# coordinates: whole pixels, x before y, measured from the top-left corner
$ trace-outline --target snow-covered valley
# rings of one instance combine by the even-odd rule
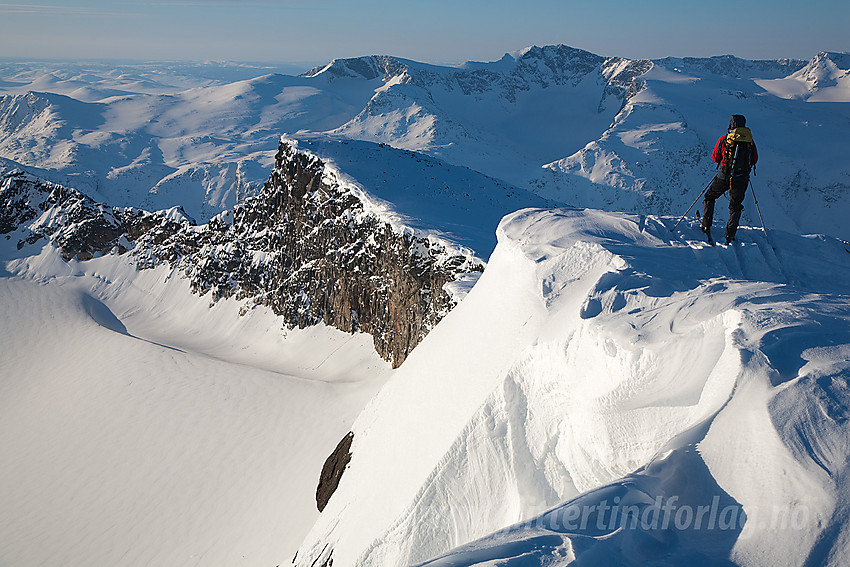
[[[850,537],[846,514],[850,359],[850,161],[850,88],[847,54],[821,53],[809,61],[748,61],[730,57],[630,61],[553,45],[523,50],[495,62],[446,67],[381,56],[337,60],[297,77],[248,66],[0,64],[0,451],[0,565],[294,565],[316,567],[431,565],[843,565]],[[766,232],[748,195],[738,243],[713,247],[705,243],[694,215],[675,223],[716,171],[709,154],[732,112],[746,114],[761,155],[754,183]],[[725,201],[720,201],[714,223],[725,223]]]

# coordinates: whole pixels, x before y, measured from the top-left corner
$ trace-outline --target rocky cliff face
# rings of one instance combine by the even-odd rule
[[[275,169],[260,194],[213,218],[207,225],[196,226],[178,209],[154,213],[132,208],[117,208],[99,204],[75,190],[49,183],[20,171],[6,173],[0,187],[0,233],[17,236],[19,248],[45,238],[58,248],[64,258],[84,261],[100,254],[131,254],[140,270],[166,264],[181,271],[197,294],[211,293],[212,302],[226,297],[269,306],[291,327],[303,327],[321,322],[348,332],[362,331],[373,335],[376,352],[397,367],[455,303],[443,286],[467,272],[483,270],[483,263],[442,240],[394,225],[368,210],[361,196],[334,176],[320,159],[297,150],[292,144],[280,143]]]

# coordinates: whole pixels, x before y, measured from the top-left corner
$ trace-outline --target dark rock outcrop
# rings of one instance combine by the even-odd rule
[[[325,463],[321,472],[316,494],[317,507],[320,512],[323,511],[331,497],[338,487],[343,474],[352,457],[351,450],[354,434],[353,432],[349,432],[340,441]]]
[[[443,286],[467,272],[483,270],[483,263],[442,241],[399,229],[367,210],[361,197],[336,179],[321,160],[282,142],[276,157],[276,167],[260,194],[217,216],[205,225],[196,226],[179,211],[153,213],[131,208],[106,207],[75,190],[56,185],[18,171],[4,175],[0,189],[0,234],[23,228],[18,248],[44,237],[56,245],[65,259],[87,260],[101,253],[131,254],[140,270],[167,264],[187,277],[194,293],[210,293],[213,302],[225,297],[268,306],[291,327],[304,327],[322,322],[347,332],[371,333],[377,353],[397,367],[455,303]]]
[[[327,176],[323,162],[282,143],[274,171],[261,197],[251,202],[257,206],[245,211],[246,218],[240,224],[268,223],[275,227],[276,241],[271,248],[280,251],[274,266],[282,292],[264,302],[294,325],[303,326],[320,321],[348,332],[361,331],[372,334],[377,352],[397,366],[454,304],[442,287],[463,273],[482,269],[481,263],[423,237],[395,231],[389,223],[366,211],[360,198]]]

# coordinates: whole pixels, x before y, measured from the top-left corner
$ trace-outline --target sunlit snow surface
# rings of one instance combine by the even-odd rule
[[[773,231],[769,241],[760,229],[743,228],[736,245],[708,247],[692,222],[671,231],[674,219],[565,209],[522,211],[507,217],[499,227],[499,244],[478,284],[464,301],[427,337],[356,421],[352,463],[340,487],[299,552],[299,566],[331,554],[336,565],[402,565],[426,561],[459,545],[483,538],[434,561],[434,565],[654,564],[761,565],[840,564],[846,545],[846,476],[850,363],[850,246],[834,239]],[[636,524],[611,515],[614,504],[631,507]],[[653,505],[669,509],[653,523]]]

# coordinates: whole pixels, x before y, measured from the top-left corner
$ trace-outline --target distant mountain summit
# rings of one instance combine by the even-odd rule
[[[829,87],[850,86],[850,54],[842,53],[821,52],[802,69],[793,75],[806,81],[809,85],[812,93]]]
[[[402,60],[387,56],[368,56],[356,58],[336,59],[325,65],[316,67],[301,76],[312,77],[323,74],[333,77],[343,77],[370,80],[378,78],[387,80],[406,71],[406,65]]]

